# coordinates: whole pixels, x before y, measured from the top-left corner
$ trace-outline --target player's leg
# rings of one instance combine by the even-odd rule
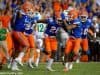
[[[74,51],[74,59],[73,60],[78,62],[80,57],[79,52],[81,43],[81,39],[80,38],[76,38],[78,39],[75,39],[74,44],[73,53]]]
[[[15,60],[18,56],[20,52],[18,46],[19,42],[18,44],[13,38],[14,46],[14,48],[11,56],[12,58],[11,70],[14,71],[19,71],[20,70],[18,66],[17,61]]]
[[[64,52],[66,43],[69,37],[67,33],[66,32],[62,32],[61,35],[61,45],[62,43],[61,50],[61,55],[63,64],[64,66]]]
[[[35,64],[35,65],[37,68],[39,63],[40,57],[40,52],[43,46],[43,39],[37,39],[36,41],[37,47],[36,52],[37,50],[37,56]]]
[[[43,51],[46,56],[46,61],[48,61],[50,57],[51,53],[51,49],[50,42],[50,37],[48,36],[49,37],[45,37],[44,40],[44,46],[45,50]]]
[[[71,52],[71,51],[73,48],[73,39],[71,39],[69,38],[67,42],[66,40],[65,51],[65,59],[64,57],[65,66],[64,71],[68,71],[69,69],[69,61],[70,63],[69,58],[71,56],[69,56]]]
[[[87,55],[88,49],[88,39],[86,38],[87,39],[82,39],[81,46],[82,44],[82,57],[81,55],[82,59],[85,58],[87,59],[83,61],[88,61],[88,53]]]
[[[66,52],[67,58],[67,59],[71,58],[69,59],[73,59],[73,55],[69,55],[71,50],[72,50],[73,50],[74,54],[75,60],[79,57],[79,51],[80,47],[81,39],[74,39],[70,38],[72,39],[68,41],[67,44]],[[72,60],[68,60],[69,62],[70,63],[66,63],[65,66],[67,69],[67,70],[71,70],[73,68],[73,64]],[[73,49],[71,49],[71,48],[72,48]],[[65,70],[66,72],[66,69]]]
[[[18,67],[17,63],[15,59],[12,59],[12,63],[11,68],[12,71],[20,71],[20,69]]]
[[[30,56],[28,62],[29,66],[32,68],[34,68],[32,64],[34,61],[34,51],[36,50],[34,37],[31,33],[30,35],[27,36],[30,47]]]
[[[83,54],[87,54],[88,48],[88,39],[82,39],[82,46]]]
[[[22,60],[20,59],[20,62],[19,62],[19,60],[15,60],[19,58],[18,57],[22,49],[18,41],[17,42],[15,38],[13,38],[14,45],[14,49],[12,55],[12,63],[11,70],[14,71],[20,71],[20,68],[18,66],[19,63],[22,62],[20,63],[23,64]]]
[[[49,55],[51,51],[50,41],[50,37],[46,37],[45,36],[44,41],[45,53],[47,55]]]
[[[19,44],[20,47],[21,45],[22,49],[17,58],[15,58],[16,61],[22,66],[23,66],[22,59],[24,56],[26,51],[29,47],[29,44],[26,36],[21,32],[14,32],[13,35],[16,40]]]
[[[11,56],[12,57],[11,68],[12,71],[19,71],[20,69],[18,67],[18,62],[15,60],[18,56],[20,52],[20,48],[18,40],[17,42],[16,40],[12,35],[13,44],[13,48]]]
[[[13,60],[12,55],[14,49],[14,45],[11,33],[9,31],[7,34],[7,40],[6,38],[8,50],[10,56],[10,60],[7,67],[9,68],[7,69],[10,69],[12,64],[12,58]]]
[[[51,57],[51,41],[50,37],[45,37],[44,39],[44,43],[46,51],[45,54],[46,54],[48,58],[47,59],[47,67],[46,65],[47,70],[52,71],[51,67],[53,60],[54,59],[51,59],[50,55]]]
[[[56,71],[52,69],[52,65],[57,51],[58,46],[57,48],[58,44],[57,39],[55,38],[50,38],[50,42],[51,50],[52,50],[51,55],[49,59],[47,65],[48,63],[47,68],[50,72],[51,71]]]

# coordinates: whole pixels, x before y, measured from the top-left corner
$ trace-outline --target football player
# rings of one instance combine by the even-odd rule
[[[71,54],[69,53],[73,52],[75,57],[77,58],[78,56],[79,51],[81,42],[81,37],[82,33],[81,35],[82,31],[82,25],[79,19],[78,18],[78,14],[77,10],[72,9],[74,10],[69,11],[68,15],[69,15],[67,23],[65,20],[65,23],[66,27],[69,31],[70,30],[69,38],[67,42],[66,41],[65,52],[65,67],[64,71],[68,71],[68,70],[72,69],[73,65],[72,60],[70,60],[68,59],[73,57],[69,55]]]
[[[82,50],[82,55],[87,55],[87,51],[89,50],[88,47],[88,42],[87,35],[89,31],[89,29],[92,24],[92,23],[91,19],[88,19],[88,12],[86,11],[82,12],[81,12],[79,16],[80,20],[81,21],[83,30],[82,31],[82,40],[81,44]],[[88,61],[88,56],[86,60]]]

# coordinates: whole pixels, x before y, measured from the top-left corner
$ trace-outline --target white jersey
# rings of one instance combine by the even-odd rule
[[[60,32],[61,42],[62,47],[66,48],[65,47],[66,42],[69,37],[68,33],[62,28],[60,28]]]
[[[43,23],[37,23],[36,26],[36,33],[35,31],[36,35],[36,38],[44,38],[44,33],[46,29],[47,24]]]

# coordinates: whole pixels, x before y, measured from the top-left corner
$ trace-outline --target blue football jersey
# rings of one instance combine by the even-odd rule
[[[25,33],[28,34],[32,34],[34,25],[35,20],[34,19],[29,17],[28,15],[25,20],[25,25],[24,23],[25,27]]]
[[[48,20],[47,18],[47,24],[48,24],[46,29],[45,32],[47,35],[52,36],[56,36],[56,34],[59,28],[60,27],[57,23],[53,18],[49,18]]]
[[[26,17],[27,16],[23,15],[20,17],[16,17],[15,23],[13,27],[14,30],[17,31],[24,32],[25,28],[25,24],[24,26]]]
[[[81,22],[82,24],[82,29],[83,27],[82,34],[82,38],[87,38],[87,35],[89,27],[92,25],[92,21],[89,19],[85,22]]]
[[[76,27],[71,30],[71,34],[70,35],[76,38],[81,38],[82,34],[82,25],[79,19],[74,19],[76,20],[73,20],[69,23],[77,25],[77,27]],[[69,24],[69,25],[70,25],[71,24]]]
[[[31,19],[28,15],[27,18],[25,20],[25,33],[28,34],[32,34],[32,33],[34,29],[34,24],[40,19],[39,16],[35,16],[32,18]]]

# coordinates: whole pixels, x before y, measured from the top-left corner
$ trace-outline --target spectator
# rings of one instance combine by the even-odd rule
[[[70,1],[66,0],[63,0],[61,6],[62,4],[62,10],[67,10],[68,8],[68,2]]]
[[[54,13],[57,18],[60,18],[62,7],[61,6],[61,2],[58,0],[54,0],[53,3],[53,7]]]

